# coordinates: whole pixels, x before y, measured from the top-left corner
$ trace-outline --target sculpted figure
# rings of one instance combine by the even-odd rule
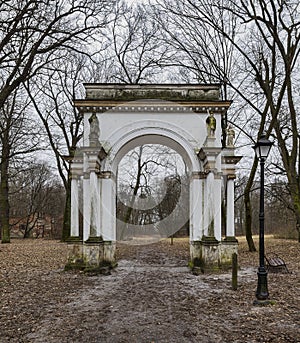
[[[216,118],[215,118],[213,113],[212,112],[210,113],[208,109],[208,113],[209,115],[206,120],[207,129],[207,133],[208,137],[215,137],[216,123]]]
[[[99,138],[100,132],[99,125],[99,121],[97,117],[96,113],[93,113],[91,117],[89,118],[90,128],[90,132],[89,136],[90,144],[91,146],[95,146],[99,144]]]
[[[235,132],[232,126],[233,125],[229,125],[227,129],[227,147],[234,147],[234,144]]]

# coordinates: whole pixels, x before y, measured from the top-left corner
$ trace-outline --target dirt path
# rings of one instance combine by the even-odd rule
[[[227,273],[195,276],[191,274],[187,266],[188,252],[186,243],[179,242],[172,247],[168,242],[135,247],[125,246],[119,248],[119,266],[110,275],[88,276],[81,273],[63,272],[62,269],[66,254],[65,246],[59,243],[30,241],[23,244],[19,242],[6,246],[0,247],[1,289],[0,342],[40,342],[51,343],[74,342],[150,343],[231,342],[300,342],[299,291],[299,263],[292,266],[297,271],[288,276],[289,282],[286,274],[269,275],[269,290],[276,302],[274,306],[258,307],[252,306],[256,284],[256,268],[247,263],[247,253],[240,252],[243,265],[239,273],[239,286],[238,291],[231,290],[231,274]],[[2,261],[10,256],[7,268]],[[293,245],[295,254],[299,253],[298,245]],[[25,259],[20,262],[20,253]]]

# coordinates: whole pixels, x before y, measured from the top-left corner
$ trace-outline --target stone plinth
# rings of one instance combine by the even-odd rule
[[[192,270],[196,273],[210,271],[217,271],[217,270],[230,268],[232,265],[232,254],[238,252],[238,243],[235,237],[228,237],[224,241],[220,242],[213,237],[203,237],[201,241],[192,241],[190,244],[191,266]]]
[[[221,243],[219,247],[220,251],[220,264],[221,264],[223,268],[231,268],[232,264],[232,256],[234,253],[238,254],[238,242],[236,238],[234,237],[226,237]]]
[[[115,264],[115,243],[110,241],[94,242],[90,242],[86,241],[84,245],[83,250],[83,258],[85,262],[86,266],[91,267],[96,267],[94,268],[100,267],[104,265],[109,265],[114,266]]]
[[[68,258],[67,263],[65,267],[65,269],[81,269],[84,267],[83,254],[83,246],[82,242],[79,237],[72,237],[72,238],[68,240]]]
[[[220,269],[219,252],[219,242],[213,237],[206,237],[200,241],[195,241],[191,242],[190,248],[191,258],[191,264],[192,270],[196,272],[214,271]]]
[[[83,269],[81,270],[89,269],[87,270],[95,269],[95,270],[104,266],[114,267],[116,265],[115,254],[116,245],[115,242],[107,241],[93,240],[91,239],[83,243],[68,243],[68,262],[65,269]]]

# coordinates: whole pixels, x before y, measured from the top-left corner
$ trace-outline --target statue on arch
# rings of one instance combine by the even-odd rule
[[[98,146],[99,144],[99,136],[100,134],[99,121],[95,112],[94,112],[89,119],[90,128],[90,132],[89,136],[90,146]]]
[[[234,147],[234,144],[235,132],[232,126],[233,125],[229,125],[227,129],[227,147],[231,147],[230,148]]]
[[[215,137],[216,123],[216,118],[215,118],[213,113],[208,110],[207,113],[208,111],[209,116],[206,118],[207,132],[208,137]]]

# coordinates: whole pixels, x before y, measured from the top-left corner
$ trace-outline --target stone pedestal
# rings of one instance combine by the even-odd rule
[[[205,272],[216,271],[222,269],[226,269],[231,268],[232,264],[232,254],[238,252],[238,241],[233,237],[227,237],[224,241],[220,242],[213,237],[206,237],[204,236],[201,241],[191,241],[190,245],[191,265],[192,270],[196,273]]]
[[[220,251],[220,263],[223,269],[224,268],[231,268],[232,266],[232,256],[234,253],[238,254],[238,242],[236,238],[234,237],[226,237],[221,243],[219,247]]]
[[[83,243],[68,243],[68,262],[65,269],[76,269],[89,270],[94,269],[96,270],[103,267],[109,267],[113,268],[116,264],[115,253],[116,246],[115,242],[107,241],[102,241],[96,236],[94,240],[92,236],[90,239]]]
[[[67,243],[68,245],[68,258],[67,263],[65,267],[65,269],[81,269],[84,267],[83,254],[83,247],[82,240],[78,237],[70,237]]]
[[[85,242],[83,249],[83,259],[87,267],[99,268],[103,266],[115,266],[116,261],[115,260],[115,243],[110,241],[106,241],[98,242],[90,240]]]
[[[190,248],[191,258],[191,264],[192,270],[196,273],[210,271],[215,271],[220,269],[219,248],[219,242],[213,237],[205,237],[200,241],[195,241],[191,242]]]

